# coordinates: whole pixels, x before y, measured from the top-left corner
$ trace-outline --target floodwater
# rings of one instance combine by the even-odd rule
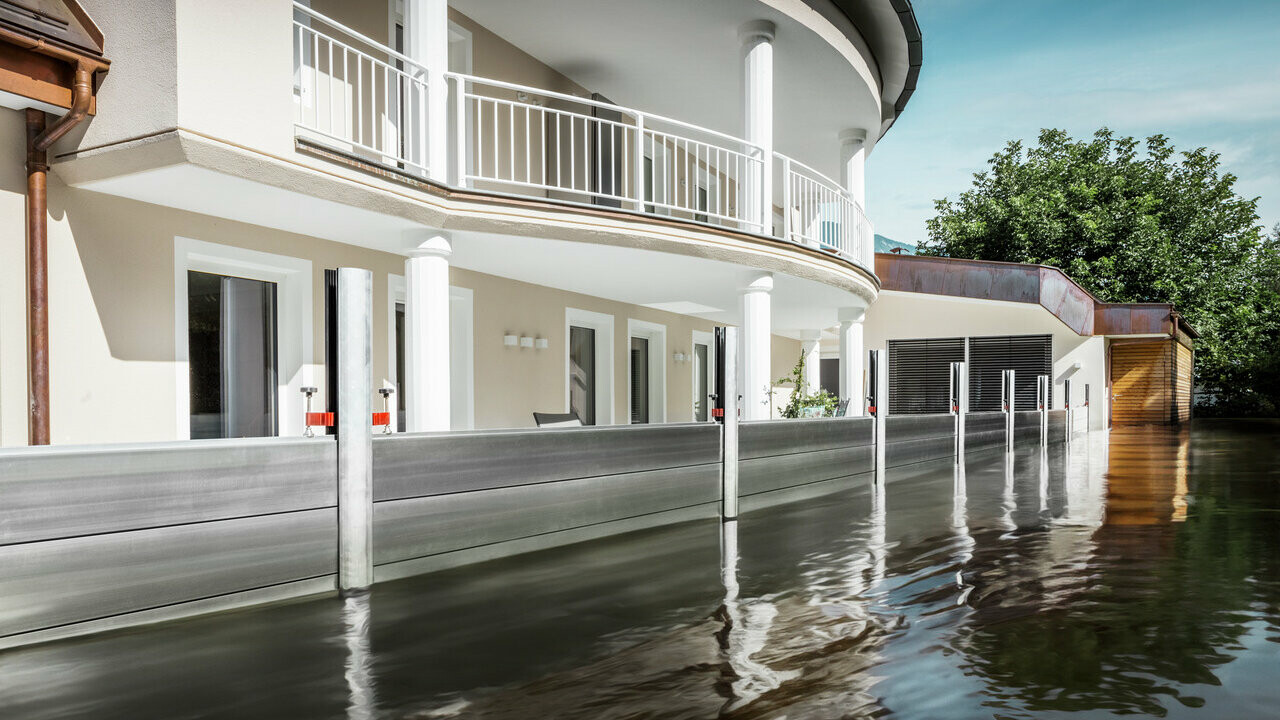
[[[971,454],[963,469],[945,461],[892,470],[882,492],[865,479],[847,480],[841,491],[747,513],[736,523],[692,522],[380,585],[366,598],[300,601],[0,653],[0,718],[628,718],[1048,718],[1121,714],[1163,717],[1280,718],[1280,423],[1198,421],[1188,430],[1145,429],[1095,434],[1068,447]]]

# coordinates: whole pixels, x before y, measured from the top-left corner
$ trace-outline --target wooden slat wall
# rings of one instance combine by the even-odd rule
[[[1172,392],[1172,379],[1175,369],[1172,341],[1114,344],[1111,349],[1112,425],[1165,424],[1171,422]]]
[[[1176,422],[1185,422],[1191,419],[1191,411],[1193,374],[1193,355],[1192,350],[1182,343],[1174,343],[1175,355],[1174,393]]]

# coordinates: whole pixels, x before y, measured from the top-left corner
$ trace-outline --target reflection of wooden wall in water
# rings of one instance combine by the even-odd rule
[[[1149,426],[1137,428],[1118,428],[1111,432],[1108,453],[1106,518],[1103,527],[1167,525],[1185,520],[1187,484],[1189,431],[1185,428]]]

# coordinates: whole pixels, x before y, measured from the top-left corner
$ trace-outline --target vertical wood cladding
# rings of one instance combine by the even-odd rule
[[[1115,343],[1111,349],[1111,413],[1113,425],[1167,424],[1181,422],[1191,418],[1192,351],[1173,339],[1131,343]]]

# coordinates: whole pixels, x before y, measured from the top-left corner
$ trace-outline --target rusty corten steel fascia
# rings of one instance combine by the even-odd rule
[[[1052,266],[885,253],[876,253],[875,266],[884,290],[930,294],[988,300],[1039,304],[1080,336],[1157,334],[1174,335],[1177,328],[1186,328],[1190,337],[1198,337],[1169,303],[1103,303],[1058,268]]]

